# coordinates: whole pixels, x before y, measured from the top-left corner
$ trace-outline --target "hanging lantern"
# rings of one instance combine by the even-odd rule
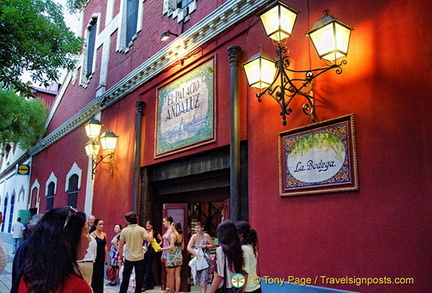
[[[306,34],[310,37],[319,57],[333,62],[338,59],[347,55],[352,28],[330,15],[328,10],[326,10],[324,18],[316,23],[311,30]]]
[[[243,64],[244,69],[246,73],[247,79],[250,87],[253,87],[261,90],[266,88],[270,86],[273,82],[277,69],[275,65],[275,61],[268,56],[260,52],[250,58],[247,62]]]
[[[271,5],[259,15],[267,35],[267,36],[276,41],[279,42],[288,37],[290,37],[299,11],[291,7],[280,1],[276,1]]]
[[[115,150],[118,137],[115,133],[109,131],[104,133],[103,133],[100,138],[100,140],[102,147],[105,152],[113,153]]]
[[[98,138],[100,131],[100,130],[102,126],[101,122],[95,119],[91,119],[90,121],[85,124],[85,130],[88,137],[92,140],[92,139],[95,140]]]
[[[91,140],[86,143],[85,148],[87,156],[90,157],[94,158],[98,155],[100,147],[100,144],[96,142],[98,141],[92,140]]]

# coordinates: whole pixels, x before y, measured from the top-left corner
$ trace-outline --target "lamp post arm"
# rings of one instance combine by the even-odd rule
[[[343,72],[342,65],[346,65],[348,61],[344,60],[342,60],[338,63],[330,64],[329,66],[325,67],[306,70],[297,70],[289,69],[288,67],[284,68],[289,72],[296,73],[305,73],[306,77],[303,79],[292,79],[293,81],[295,80],[306,81],[310,81],[314,79],[324,73],[330,70],[335,69],[336,74],[340,74]]]
[[[307,101],[302,107],[305,114],[310,116],[313,123],[314,119],[312,115],[314,111],[313,97],[309,94],[312,89],[305,91],[301,90],[310,85],[311,80],[307,79],[291,79],[288,75],[286,69],[281,62],[275,61],[279,64],[276,76],[274,80],[271,85],[264,90],[256,94],[259,102],[263,101],[262,100],[262,96],[266,95],[270,95],[279,105],[281,109],[280,115],[283,120],[283,125],[286,126],[286,116],[291,115],[293,110],[289,106],[292,100],[298,95],[303,96]],[[302,82],[302,84],[299,88],[295,84],[296,80]]]
[[[102,162],[103,162],[103,160],[108,157],[108,158],[112,158],[113,157],[113,153],[112,152],[105,155],[101,155],[99,156],[99,160],[96,160],[94,157],[92,160],[92,171],[93,169],[92,180],[96,171],[96,167]],[[105,162],[104,160],[104,162],[112,167],[113,167],[113,163],[111,162]]]
[[[306,100],[302,107],[303,113],[310,116],[311,122],[315,123],[314,113],[315,103],[314,105],[313,88],[313,80],[317,77],[326,72],[335,69],[336,74],[341,74],[343,71],[342,66],[347,64],[347,60],[342,60],[338,63],[330,64],[328,66],[319,68],[304,70],[294,70],[289,68],[291,62],[289,56],[287,55],[288,49],[280,43],[278,43],[278,48],[276,52],[277,59],[275,62],[275,66],[277,69],[274,79],[270,86],[261,91],[256,93],[259,102],[262,102],[262,95],[270,95],[279,105],[281,109],[280,115],[283,120],[283,125],[286,126],[286,116],[291,115],[292,114],[292,110],[289,106],[292,100],[298,95],[303,96]],[[301,73],[306,76],[303,78],[290,78],[289,73],[297,74]]]

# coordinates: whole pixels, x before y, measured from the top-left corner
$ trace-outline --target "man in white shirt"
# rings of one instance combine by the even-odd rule
[[[77,261],[78,264],[82,275],[85,281],[91,286],[92,277],[93,273],[93,266],[96,258],[97,250],[97,243],[95,239],[91,236],[90,235],[91,240],[85,256],[84,259]]]
[[[12,228],[14,243],[14,248],[13,253],[15,253],[21,244],[23,240],[24,233],[25,227],[21,222],[21,218],[19,217],[16,222],[12,224]]]

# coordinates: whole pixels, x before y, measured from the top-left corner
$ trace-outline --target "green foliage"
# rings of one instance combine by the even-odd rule
[[[20,79],[24,71],[30,72],[32,78],[35,83],[46,84],[59,79],[59,69],[73,69],[75,62],[74,58],[81,50],[82,39],[75,36],[65,24],[60,5],[56,4],[50,0],[1,0],[0,5],[0,82],[7,87],[12,85],[20,92],[30,95],[29,88]]]
[[[0,89],[0,143],[1,149],[5,148],[7,144],[15,145],[18,144],[18,146],[25,150],[30,149],[45,132],[45,123],[47,115],[47,110],[45,104],[41,99],[35,98],[24,98],[23,96],[19,96],[12,91]]]
[[[291,155],[295,156],[298,155],[303,155],[306,153],[310,152],[313,148],[321,150],[322,149],[332,149],[338,159],[342,161],[344,156],[345,148],[343,144],[339,138],[331,134],[322,132],[318,132],[313,134],[305,136],[295,143],[291,151]]]
[[[67,0],[66,3],[67,6],[70,11],[70,12],[75,13],[79,11],[82,11],[86,6],[88,2],[88,0]]]

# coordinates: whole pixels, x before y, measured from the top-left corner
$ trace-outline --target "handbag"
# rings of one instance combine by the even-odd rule
[[[152,243],[151,241],[151,246],[154,250],[155,252],[159,252],[161,249],[160,245],[157,243],[155,238],[154,237]]]
[[[204,253],[200,247],[199,249],[197,249],[198,256],[196,260],[196,266],[198,271],[200,271],[209,268],[209,266],[207,258],[206,258]]]
[[[111,281],[112,282],[114,282],[116,279],[117,275],[116,270],[117,269],[112,266],[110,266],[106,269],[106,273],[107,279]]]

